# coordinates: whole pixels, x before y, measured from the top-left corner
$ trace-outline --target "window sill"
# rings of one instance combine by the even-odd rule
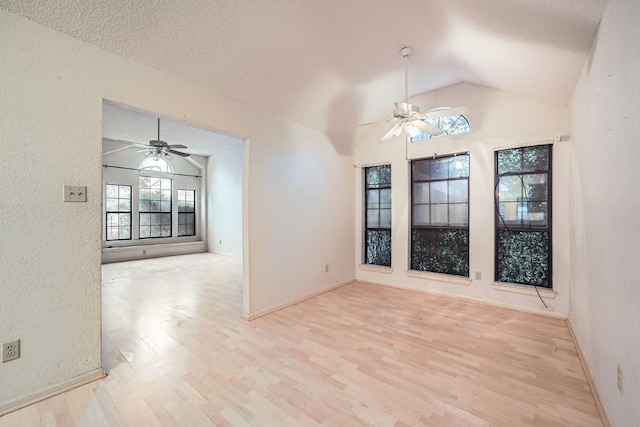
[[[393,270],[391,267],[375,265],[371,264],[360,264],[359,267],[362,270],[370,271],[387,274],[392,274]]]
[[[432,280],[437,281],[459,285],[465,286],[469,286],[471,283],[471,279],[459,276],[438,273],[417,271],[418,270],[407,270],[405,274],[409,277]]]
[[[516,293],[525,295],[538,296],[538,294],[534,286],[526,285],[515,284],[500,282],[493,282],[492,287],[494,290],[508,292]],[[541,297],[552,299],[556,298],[557,292],[549,289],[538,287],[538,291]]]

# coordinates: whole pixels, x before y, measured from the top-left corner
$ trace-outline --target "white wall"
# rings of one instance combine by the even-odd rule
[[[322,134],[299,125],[264,114],[183,80],[135,63],[0,10],[0,56],[4,58],[0,83],[0,179],[3,183],[0,259],[0,342],[21,338],[23,350],[21,359],[0,365],[0,410],[15,401],[71,381],[100,368],[101,193],[102,99],[107,99],[165,116],[178,118],[192,125],[252,138],[246,184],[247,237],[245,277],[252,277],[245,311],[254,312],[311,294],[333,284],[353,279],[353,240],[353,215],[352,156]],[[63,184],[88,186],[88,203],[62,203]],[[331,263],[331,273],[324,273],[324,263]]]
[[[638,160],[640,156],[640,63],[638,55],[640,51],[640,3],[636,0],[609,0],[599,31],[576,88],[572,104],[572,117],[571,232],[571,265],[572,269],[570,319],[603,403],[613,426],[634,426],[640,423],[640,316],[640,228],[638,221],[640,198],[638,194]],[[623,374],[623,392],[617,389],[617,366],[621,367]]]
[[[238,258],[242,258],[242,224],[243,214],[242,210],[243,172],[243,152],[242,141],[238,141],[238,147],[220,152],[210,156],[207,170],[208,182],[207,198],[208,202],[208,251],[231,256]]]
[[[383,124],[360,128],[356,138],[355,157],[358,166],[392,162],[392,271],[373,271],[365,266],[357,266],[356,276],[361,280],[458,295],[537,311],[543,306],[533,289],[528,289],[528,294],[494,289],[492,285],[494,272],[494,151],[499,148],[506,148],[553,139],[557,135],[567,135],[569,127],[569,111],[567,106],[469,84],[459,84],[415,97],[412,101],[424,111],[437,106],[466,106],[472,131],[468,134],[437,138],[410,144],[407,152],[402,138],[382,143],[377,142],[389,125]],[[407,158],[413,159],[461,152],[470,152],[470,273],[473,279],[475,272],[481,272],[482,280],[456,284],[430,277],[408,277],[409,260],[410,173]],[[568,142],[561,142],[553,146],[553,288],[558,294],[553,298],[546,298],[547,303],[553,305],[556,313],[567,314],[569,307],[569,217],[569,193],[568,189],[569,147]],[[355,171],[356,229],[355,265],[362,264],[363,250],[362,169],[358,167]]]

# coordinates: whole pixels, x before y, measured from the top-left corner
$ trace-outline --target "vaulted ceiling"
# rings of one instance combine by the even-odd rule
[[[0,7],[49,27],[154,68],[182,77],[236,100],[327,133],[391,116],[394,101],[402,100],[404,91],[404,63],[398,49],[409,44],[415,49],[410,61],[410,96],[464,81],[484,86],[526,94],[568,104],[603,13],[605,0],[152,0],[142,1],[120,0],[89,1],[81,0],[0,0]]]

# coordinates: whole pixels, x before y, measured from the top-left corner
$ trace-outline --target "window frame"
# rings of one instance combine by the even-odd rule
[[[444,274],[457,277],[466,278],[470,278],[470,228],[469,224],[470,218],[470,174],[471,170],[470,163],[471,157],[469,152],[456,153],[415,159],[410,160],[409,180],[410,182],[410,200],[409,237],[408,242],[409,248],[408,267],[410,271],[429,273]],[[413,259],[417,248],[414,241],[414,233],[420,233],[420,230],[426,230],[438,233],[442,233],[448,230],[466,230],[466,275],[454,272],[450,269],[443,271],[433,269],[429,270],[417,269]],[[429,193],[431,193],[431,183],[436,182],[447,182],[447,224],[431,224],[431,206],[438,203],[431,203],[431,194],[429,194],[429,203],[416,203],[415,186],[416,183],[429,183]],[[431,165],[434,160],[448,159],[447,162],[462,156],[467,156],[468,169],[466,176],[451,177],[449,169],[447,171],[447,178],[440,178],[416,179],[415,174],[415,163],[428,161],[431,172]],[[467,184],[466,193],[466,224],[450,224],[450,207],[452,204],[450,197],[449,183],[453,181],[461,181],[466,180]],[[416,205],[425,205],[429,206],[429,224],[415,224],[415,209]]]
[[[496,283],[501,283],[536,287],[553,290],[553,144],[539,144],[498,149],[494,153],[494,171],[495,175],[494,200],[494,278]],[[547,233],[547,251],[546,258],[548,269],[548,284],[528,283],[519,280],[501,281],[499,268],[500,262],[500,234],[505,231],[516,233]],[[524,176],[542,175],[545,174],[546,188],[546,226],[524,225],[520,208],[520,204],[543,201],[522,198],[516,201],[516,216],[520,218],[521,225],[507,224],[500,210],[499,186],[501,178],[513,176],[519,177],[522,182],[522,194],[524,194]],[[511,172],[499,173],[499,153],[505,151],[534,149],[544,147],[548,150],[548,170],[536,169],[528,171],[524,170],[524,156],[522,156],[520,172]]]
[[[367,166],[362,168],[363,174],[363,205],[364,213],[363,217],[364,221],[363,225],[363,264],[385,267],[392,267],[392,241],[393,235],[392,230],[393,226],[392,193],[392,167],[391,163],[385,163],[383,164],[373,165]],[[375,209],[378,213],[378,225],[381,225],[380,213],[382,209],[380,199],[380,190],[389,190],[389,227],[369,227],[369,191],[378,190],[378,203]],[[389,248],[388,263],[383,263],[373,262],[374,254],[370,254],[370,248],[368,242],[369,232],[388,232]],[[369,186],[368,179],[368,170],[375,168],[389,168],[389,182],[382,185]]]
[[[197,193],[195,189],[177,189],[178,224],[177,222],[178,228],[177,237],[187,237],[196,235],[196,209],[197,209],[196,205],[197,201],[196,197]],[[185,193],[185,198],[187,192],[193,193],[193,207],[191,211],[181,211],[181,201],[187,202],[190,201],[186,199],[181,199],[181,192]],[[189,216],[189,215],[193,217],[193,232],[190,234],[181,234],[180,230],[180,226],[184,225],[186,230],[188,227],[188,222],[181,224],[181,217],[185,217]]]
[[[138,234],[139,240],[154,239],[163,239],[173,237],[173,179],[163,176],[152,174],[143,174],[141,173],[138,178]],[[143,210],[142,205],[143,201],[157,201],[154,199],[142,199],[140,196],[142,189],[153,189],[153,187],[143,187],[140,181],[144,178],[156,179],[160,181],[160,191],[167,190],[162,187],[163,180],[169,181],[170,187],[168,192],[169,194],[169,201],[168,199],[169,211],[162,210],[162,198],[157,200],[160,204],[160,210]],[[152,215],[157,214],[169,216],[169,235],[161,236],[163,235],[156,236],[151,233],[152,227],[157,225],[151,224]],[[149,236],[143,237],[142,234],[142,227],[149,227]],[[149,225],[143,224],[142,217],[144,215],[149,215]],[[162,222],[158,227],[163,227]]]
[[[110,242],[131,240],[133,239],[132,232],[132,218],[133,208],[132,203],[133,189],[131,185],[125,184],[110,184],[106,183],[104,191],[105,211],[105,240]],[[129,237],[125,238],[109,239],[109,228],[115,228],[109,226],[109,214],[117,214],[119,219],[121,215],[129,214],[129,222],[128,226],[129,230]],[[118,202],[118,211],[110,211],[108,205],[108,200],[113,198],[108,196],[108,187],[111,186],[117,187],[118,197],[115,198]],[[120,200],[127,200],[120,197],[120,187],[128,187],[129,191],[129,211],[120,211]],[[121,226],[118,224],[118,235],[120,235]]]

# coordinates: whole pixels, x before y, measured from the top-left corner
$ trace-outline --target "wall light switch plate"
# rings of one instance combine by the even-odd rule
[[[87,186],[76,186],[64,185],[64,202],[87,202]]]

